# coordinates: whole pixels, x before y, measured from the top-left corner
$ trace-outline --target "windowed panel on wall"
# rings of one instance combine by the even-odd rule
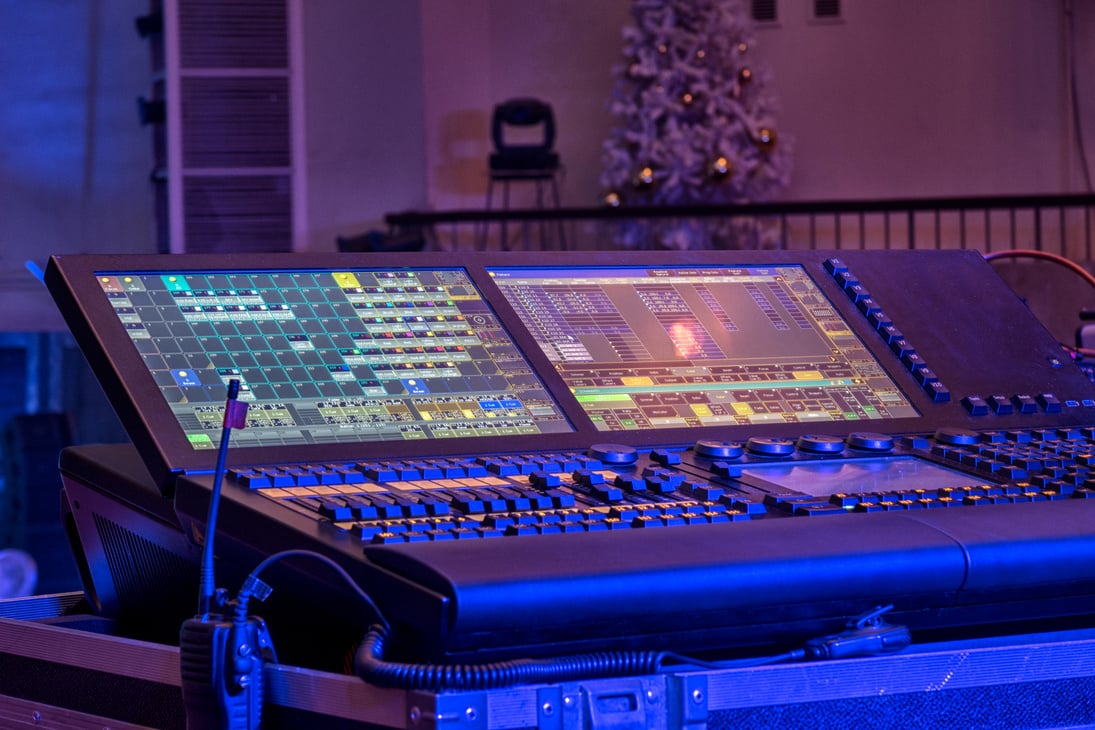
[[[781,13],[785,10],[778,0],[750,0],[750,16],[760,27],[773,26],[781,20]],[[808,6],[809,15],[807,21],[813,23],[822,23],[841,22],[842,18],[841,9],[841,0],[811,0]]]
[[[161,88],[166,105],[163,164],[152,177],[163,185],[158,208],[161,250],[173,252],[292,251],[297,231],[302,230],[301,197],[295,194],[300,155],[294,154],[294,125],[300,123],[291,103],[297,81],[292,63],[298,0],[163,0],[163,71],[154,73],[154,88]]]

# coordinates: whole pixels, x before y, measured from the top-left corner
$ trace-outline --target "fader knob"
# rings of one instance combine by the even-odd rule
[[[864,432],[857,432],[848,435],[846,441],[849,448],[866,451],[871,451],[882,452],[891,450],[896,446],[893,437],[883,434]]]
[[[742,443],[733,441],[728,442],[713,440],[698,440],[692,449],[697,455],[717,459],[733,459],[740,458],[744,452],[744,447]]]
[[[980,435],[976,432],[962,429],[952,428],[944,428],[936,431],[934,435],[936,440],[941,443],[954,446],[967,445],[972,445],[978,443]]]
[[[807,434],[799,437],[797,441],[797,446],[800,450],[816,454],[839,454],[843,452],[844,448],[844,441],[841,437],[819,434]]]
[[[788,439],[763,437],[750,437],[745,445],[749,452],[758,455],[772,457],[787,456],[794,453],[796,447],[794,442]]]
[[[617,444],[592,444],[589,449],[589,455],[594,458],[606,464],[613,465],[629,465],[636,462],[638,455],[637,450],[630,446]]]

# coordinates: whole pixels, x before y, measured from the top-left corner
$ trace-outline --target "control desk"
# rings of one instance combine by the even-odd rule
[[[347,570],[392,625],[394,650],[409,658],[465,661],[623,648],[748,652],[802,641],[881,604],[915,631],[985,630],[1018,622],[1083,619],[1095,592],[1095,383],[975,251],[708,251],[684,252],[451,253],[442,264],[424,255],[67,256],[51,259],[46,283],[133,440],[132,448],[73,447],[61,455],[67,510],[86,581],[103,612],[132,617],[157,596],[170,606],[203,538],[227,383],[239,380],[247,427],[234,430],[217,534],[222,570],[236,578],[277,551],[303,548],[324,554]],[[283,614],[299,621],[322,614],[354,635],[377,619],[334,575],[303,561],[289,561],[275,593],[293,594]]]

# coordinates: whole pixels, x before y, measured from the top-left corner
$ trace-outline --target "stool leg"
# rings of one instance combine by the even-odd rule
[[[557,177],[554,173],[550,179],[554,208],[558,211],[561,207],[559,191],[557,181]],[[557,226],[559,238],[559,249],[567,250],[565,231],[565,221],[560,218],[557,222]]]
[[[500,224],[501,233],[500,250],[508,250],[509,246],[507,230],[507,220],[503,219]],[[509,211],[509,180],[503,180],[503,210]]]
[[[536,190],[536,205],[537,209],[542,211],[544,207],[543,184],[543,180],[539,179],[535,180]],[[539,222],[539,230],[540,248],[543,250],[549,249],[548,245],[546,230],[546,222],[542,217]],[[528,248],[526,239],[526,249]]]
[[[482,251],[486,249],[490,223],[486,221],[478,223],[478,249]],[[486,210],[490,211],[492,207],[493,186],[494,182],[493,176],[488,176],[488,186],[486,194]]]

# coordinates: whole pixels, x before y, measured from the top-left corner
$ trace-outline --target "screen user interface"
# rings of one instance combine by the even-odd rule
[[[920,414],[800,265],[656,268],[636,267],[491,267],[490,275],[599,431],[772,423],[802,423],[905,418]]]
[[[247,427],[233,438],[233,447],[534,434],[573,431],[561,411],[463,269],[454,268],[400,270],[97,272],[98,282],[193,449],[214,449],[219,439],[228,381],[241,380],[241,399],[249,402]]]

